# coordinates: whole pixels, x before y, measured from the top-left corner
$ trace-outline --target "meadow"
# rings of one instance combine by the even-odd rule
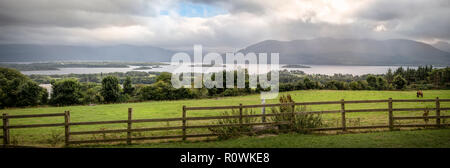
[[[105,104],[89,106],[43,107],[19,108],[13,108],[0,110],[0,113],[8,113],[9,115],[32,114],[55,113],[62,113],[68,109],[71,114],[71,122],[95,121],[123,120],[127,119],[127,112],[128,108],[133,108],[133,119],[166,118],[181,117],[182,106],[185,105],[189,107],[206,106],[238,105],[241,103],[244,105],[261,104],[260,95],[249,95],[245,96],[190,100],[164,101],[153,101],[137,103],[109,104]],[[328,101],[336,101],[341,99],[350,100],[375,100],[392,98],[395,99],[416,99],[416,91],[347,91],[325,90],[304,90],[280,93],[280,95],[290,94],[295,102]],[[64,137],[64,127],[50,127],[43,128],[15,129],[11,130],[11,139],[13,144],[20,145],[28,145],[49,147],[62,145]],[[379,125],[385,125],[389,122],[387,112],[365,112],[363,113],[348,113],[348,126]],[[14,119],[9,120],[11,125],[50,123],[60,123],[64,122],[64,117],[50,117],[48,118],[36,118]],[[71,126],[71,131],[101,130],[126,128],[126,124],[109,124],[107,125],[77,126]],[[425,90],[423,99],[434,99],[438,97],[442,99],[450,99],[450,90]],[[387,103],[371,103],[369,104],[350,104],[346,105],[346,109],[356,109],[387,108]],[[428,103],[394,103],[394,108],[421,108],[428,107],[433,108],[435,105],[433,101]],[[159,123],[145,123],[133,124],[134,128],[166,126],[178,126],[181,122],[161,122]],[[340,114],[323,114],[324,121],[328,127],[338,126]],[[188,111],[187,117],[202,116],[217,116],[224,111],[216,110],[209,111]],[[125,136],[125,134],[118,134],[72,136],[73,139],[93,139]],[[179,130],[172,131],[159,131],[140,133],[133,133],[134,136],[166,135],[179,134]],[[340,104],[335,105],[313,105],[305,107],[309,110],[335,110],[340,109]],[[421,116],[423,112],[419,111],[413,112],[395,112],[393,116]],[[450,107],[450,102],[442,102],[440,107]],[[202,132],[208,130],[188,130],[188,133]],[[277,99],[266,100],[266,103],[278,103]],[[423,122],[423,120],[410,120],[401,122]],[[449,115],[450,111],[441,111],[441,115]],[[188,125],[205,124],[203,123],[192,123],[188,122]],[[252,109],[257,113],[261,111],[259,109]],[[434,116],[434,110],[429,114]],[[202,121],[205,122],[214,122],[212,121]],[[443,123],[449,123],[444,120]]]

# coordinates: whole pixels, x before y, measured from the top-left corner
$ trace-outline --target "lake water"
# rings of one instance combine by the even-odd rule
[[[382,74],[387,72],[390,67],[393,70],[397,69],[400,66],[355,66],[333,65],[306,65],[311,68],[281,68],[284,65],[280,64],[279,69],[298,70],[303,71],[307,74],[322,74],[326,75],[341,74],[350,74],[354,75],[373,74]],[[180,68],[181,72],[185,72],[195,68],[189,66],[185,66],[179,67],[175,65],[164,65],[159,68],[155,68],[147,70],[132,70],[139,67],[135,66],[131,66],[127,68],[60,68],[60,70],[40,71],[22,71],[22,73],[27,75],[36,74],[52,75],[57,74],[87,74],[104,73],[119,72],[138,71],[147,72],[151,71],[158,72],[173,72],[176,68]],[[225,68],[221,67],[204,67],[202,72],[208,71],[210,72],[221,71],[222,69],[231,70],[239,68],[243,68],[254,69],[258,66],[254,64],[246,65],[234,65],[226,66]],[[196,69],[194,72],[201,72]],[[415,66],[410,68],[416,68]]]

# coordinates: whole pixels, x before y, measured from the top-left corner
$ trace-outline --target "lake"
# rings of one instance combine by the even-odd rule
[[[393,71],[394,70],[401,66],[359,66],[337,65],[306,65],[311,68],[281,68],[284,64],[280,64],[280,69],[294,70],[298,70],[303,71],[307,74],[322,74],[326,75],[341,74],[350,74],[354,75],[373,74],[382,74],[387,72],[390,67]],[[36,74],[50,75],[73,74],[87,74],[104,73],[119,72],[138,71],[147,72],[151,71],[156,72],[172,72],[179,66],[173,65],[164,65],[159,68],[148,69],[146,70],[132,70],[139,67],[137,66],[131,66],[127,68],[60,68],[60,70],[38,71],[22,71],[22,73],[27,75]],[[231,65],[225,67],[226,70],[233,70],[239,68],[244,68],[244,67],[249,69],[258,67],[256,64],[248,64],[246,65]],[[213,72],[219,71],[223,69],[222,67],[203,67],[203,72],[208,71]],[[183,66],[179,67],[183,73],[190,70],[195,68],[188,66]],[[418,67],[411,66],[411,68],[416,68]],[[195,70],[193,72],[201,72]]]

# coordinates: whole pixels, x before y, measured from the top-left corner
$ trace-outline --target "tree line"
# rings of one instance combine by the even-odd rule
[[[170,83],[172,74],[167,72],[162,72],[150,77],[147,72],[137,72],[123,73],[108,74],[104,76],[97,82],[90,82],[71,77],[55,80],[51,80],[52,90],[50,96],[45,88],[40,87],[38,83],[14,69],[0,68],[0,108],[9,107],[17,107],[43,105],[47,105],[62,106],[80,104],[90,104],[132,102],[154,100],[169,100],[188,99],[205,98],[225,96],[234,96],[259,93],[265,90],[260,87],[254,88],[249,88],[249,76],[248,71],[245,71],[246,80],[245,83],[245,88],[195,88],[189,87],[175,89]],[[280,91],[286,91],[316,89],[343,90],[392,90],[415,89],[450,89],[450,68],[445,68],[437,69],[430,66],[424,66],[416,69],[400,67],[394,71],[389,69],[386,74],[376,75],[363,75],[359,76],[336,74],[332,76],[324,75],[308,75],[300,71],[280,71],[279,86]],[[137,74],[151,78],[155,81],[150,84],[143,84],[135,81],[132,74]],[[235,71],[235,80],[238,74]],[[95,74],[91,77],[99,77]],[[225,70],[223,76],[225,78]]]

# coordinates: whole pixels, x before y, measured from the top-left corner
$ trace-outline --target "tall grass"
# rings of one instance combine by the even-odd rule
[[[307,106],[293,106],[294,102],[289,94],[286,96],[280,96],[279,100],[282,105],[278,107],[272,107],[271,110],[273,114],[278,114],[271,118],[275,122],[284,123],[288,124],[279,124],[278,127],[279,131],[284,132],[289,132],[308,133],[309,128],[317,128],[323,125],[322,118],[320,114],[315,114],[301,113],[307,111]]]
[[[218,135],[218,139],[227,139],[240,136],[246,134],[252,134],[252,126],[248,125],[239,125],[241,119],[237,118],[226,118],[224,119],[220,119],[215,122],[212,123],[215,125],[226,125],[228,126],[218,127],[208,128],[211,132]],[[237,110],[232,109],[231,113],[225,111],[220,115],[225,116],[239,116],[241,113]],[[242,124],[246,124],[253,123],[258,119],[251,117],[243,117],[242,120]],[[242,113],[242,115],[254,115],[255,113],[250,109],[244,109]]]

